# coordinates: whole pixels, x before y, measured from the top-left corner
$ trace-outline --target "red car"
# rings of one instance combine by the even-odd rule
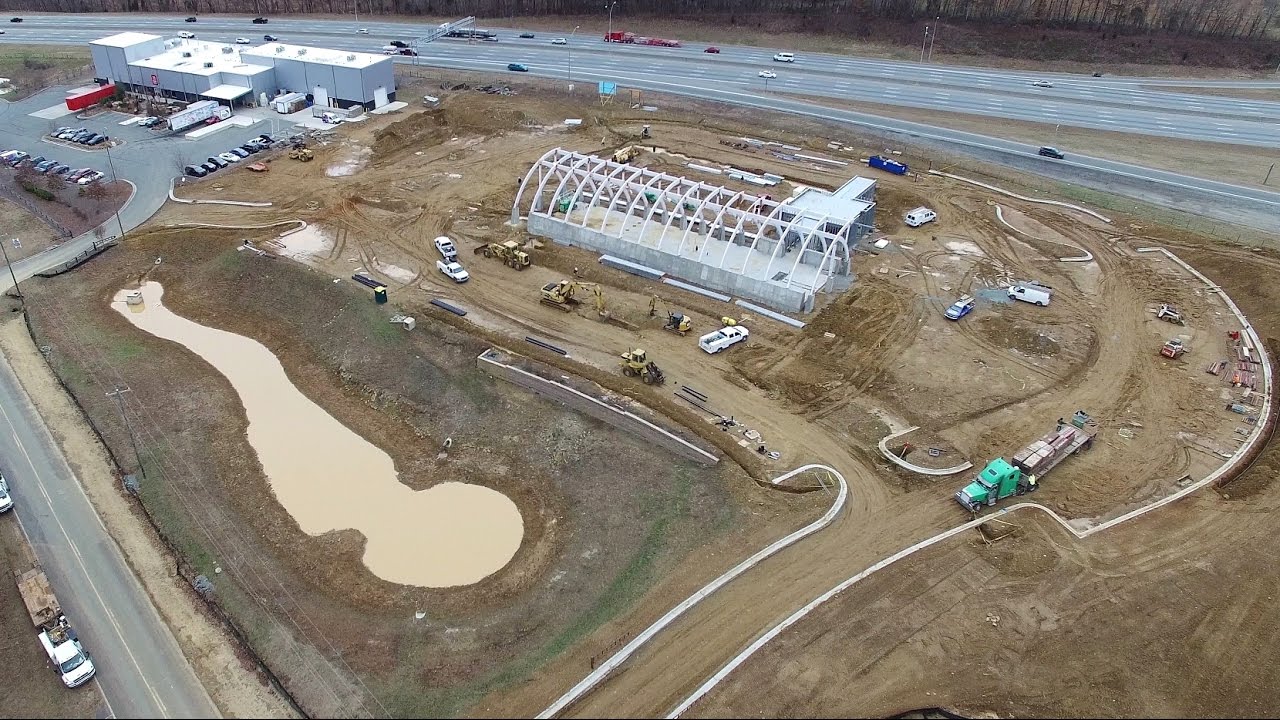
[[[720,48],[713,46],[705,48],[704,53],[719,54],[720,52]]]

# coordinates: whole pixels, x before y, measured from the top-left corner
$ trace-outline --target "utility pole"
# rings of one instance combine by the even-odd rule
[[[935,23],[933,27],[933,33],[929,43],[928,55],[927,56],[930,63],[932,60],[932,53],[938,30],[940,22],[940,16],[935,17]]]
[[[25,296],[21,291],[8,256],[4,243],[0,242],[0,252],[2,252],[7,266],[14,284],[15,291],[20,300],[23,307],[25,310]],[[13,238],[16,247],[19,242],[17,238]]]
[[[116,385],[114,391],[105,394],[109,397],[114,396],[117,401],[122,418],[131,441],[142,477],[146,479],[145,467],[141,459],[140,453],[137,442],[127,417],[123,400],[123,394],[132,391],[129,388]]]
[[[1262,184],[1267,186],[1269,178],[1271,174],[1274,169],[1275,165],[1276,164],[1272,163],[1266,175]]]
[[[571,94],[573,90],[572,75],[572,43],[574,35],[580,26],[575,26],[568,40],[567,46],[568,56],[568,90]]]
[[[110,153],[111,140],[104,143],[105,147],[113,184],[118,180]],[[118,206],[115,211],[115,215],[120,231],[120,240],[123,242],[125,238],[125,232],[119,212],[120,208]]]
[[[924,35],[922,41],[922,48],[920,58],[920,62],[923,63],[925,59],[925,50],[929,37],[929,28],[927,23],[924,28]]]
[[[612,34],[612,13],[617,4],[617,0],[613,0],[613,2],[607,6],[608,14],[608,31],[611,36]]]

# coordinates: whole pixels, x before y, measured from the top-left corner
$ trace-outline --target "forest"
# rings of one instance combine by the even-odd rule
[[[542,16],[575,16],[600,15],[613,3],[615,17],[712,18],[732,24],[752,17],[785,15],[821,20],[821,28],[841,32],[856,27],[860,21],[881,20],[904,22],[935,20],[969,24],[1040,26],[1049,29],[1109,30],[1127,33],[1156,32],[1175,35],[1259,39],[1269,38],[1280,9],[1280,0],[647,0],[640,2],[601,0],[8,0],[7,9],[52,12],[217,13],[278,16],[299,13],[454,17],[473,16],[484,19]]]

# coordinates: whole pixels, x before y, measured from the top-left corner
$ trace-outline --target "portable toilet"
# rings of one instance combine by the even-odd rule
[[[374,297],[376,304],[386,304],[388,301],[387,287],[383,286],[374,287]]]

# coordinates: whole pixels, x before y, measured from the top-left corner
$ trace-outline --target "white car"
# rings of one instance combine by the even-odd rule
[[[758,74],[759,77],[767,79],[773,79],[777,78],[777,73],[767,70],[761,70]]]
[[[189,31],[181,31],[178,33],[178,37],[184,39],[193,39],[196,37],[195,34]]]
[[[241,158],[233,153],[227,152],[223,152],[216,156],[230,163],[239,162]]]
[[[0,513],[10,510],[13,507],[14,503],[10,494],[6,480],[0,475]]]
[[[452,279],[457,283],[462,283],[469,280],[469,274],[460,264],[455,261],[438,260],[436,263],[438,270],[448,277]]]
[[[1051,82],[1044,80],[1036,80],[1030,84],[1035,87],[1047,88],[1051,88],[1054,86]]]
[[[795,56],[793,53],[785,52],[778,52],[773,57],[773,61],[778,62],[782,62],[795,63]]]
[[[749,335],[748,329],[741,326],[726,326],[699,338],[699,347],[709,354],[715,354],[731,346],[747,339]]]
[[[355,31],[359,34],[369,34],[369,32],[367,28],[360,28]]]
[[[237,37],[235,40],[235,44],[247,45],[252,43],[250,39],[242,37]]]
[[[567,39],[562,37],[558,37],[551,40],[551,44],[556,45],[567,45],[568,43]]]
[[[101,178],[105,177],[105,173],[95,170],[85,175],[78,180],[77,183],[82,186],[86,186],[101,179]]]

